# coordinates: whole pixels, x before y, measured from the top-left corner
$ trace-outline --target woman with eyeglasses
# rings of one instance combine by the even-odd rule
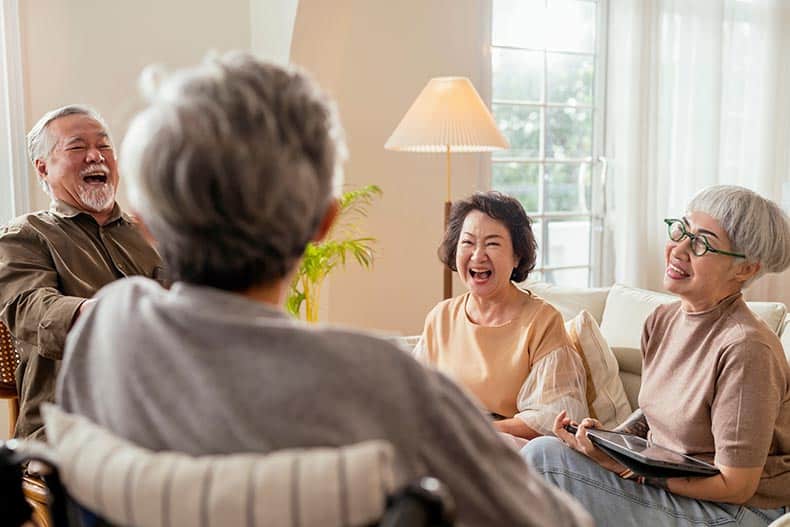
[[[703,190],[691,200],[683,217],[666,219],[668,235],[665,251],[664,287],[680,300],[657,308],[645,322],[642,339],[643,368],[638,410],[616,430],[637,434],[661,446],[707,460],[721,471],[715,476],[665,479],[639,477],[592,445],[586,431],[601,424],[590,418],[582,420],[575,435],[563,428],[572,421],[562,411],[554,422],[554,438],[541,438],[528,444],[521,453],[549,480],[581,501],[600,525],[766,525],[790,509],[790,366],[777,336],[747,308],[741,290],[765,272],[781,272],[790,265],[790,219],[777,205],[749,190],[734,186],[715,186]]]

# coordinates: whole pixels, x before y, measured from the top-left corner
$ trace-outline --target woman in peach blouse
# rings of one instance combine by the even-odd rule
[[[494,191],[476,194],[453,204],[446,233],[439,249],[439,257],[452,271],[457,271],[467,290],[463,295],[441,302],[427,315],[422,336],[414,351],[416,359],[446,374],[470,391],[479,401],[482,408],[495,418],[494,426],[499,430],[527,440],[551,432],[554,419],[559,410],[566,409],[578,419],[589,415],[585,394],[585,371],[581,360],[571,344],[559,312],[547,302],[518,287],[515,283],[524,281],[535,266],[537,247],[530,220],[519,201]]]

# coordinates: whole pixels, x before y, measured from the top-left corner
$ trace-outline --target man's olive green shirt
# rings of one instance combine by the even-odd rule
[[[15,341],[22,361],[15,372],[20,404],[20,413],[15,432],[16,437],[39,437],[43,431],[39,408],[42,402],[54,400],[55,384],[61,361],[67,333],[81,304],[108,283],[126,276],[141,275],[161,280],[162,265],[158,254],[144,239],[138,229],[116,203],[107,224],[100,226],[92,216],[55,199],[49,209],[21,216],[0,229],[0,321],[6,324]]]

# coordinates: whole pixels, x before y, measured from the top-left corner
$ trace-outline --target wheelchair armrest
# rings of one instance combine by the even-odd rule
[[[388,506],[378,527],[451,527],[455,520],[455,504],[446,486],[436,478],[424,477],[416,482],[408,485],[396,494],[388,498]]]

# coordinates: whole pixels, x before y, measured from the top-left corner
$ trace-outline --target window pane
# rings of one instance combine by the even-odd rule
[[[543,274],[542,272],[538,271],[532,271],[528,276],[526,280],[528,282],[540,282],[544,281]]]
[[[544,177],[546,198],[544,210],[548,212],[589,212],[591,205],[591,165],[587,163],[577,164],[554,163],[545,165],[545,179]]]
[[[494,163],[492,169],[492,188],[514,197],[522,203],[527,212],[539,212],[539,202],[540,192],[539,183],[540,165],[536,163]]]
[[[558,159],[582,159],[591,157],[592,141],[592,111],[568,107],[562,108],[547,108],[546,158]]]
[[[544,33],[546,24],[546,13],[544,0],[494,0],[492,16],[492,44],[496,45],[516,47],[537,48],[542,49],[545,45]]]
[[[547,240],[548,248],[544,248],[547,252],[548,257],[547,266],[556,267],[578,265],[589,265],[590,219],[558,219],[549,221],[548,226]]]
[[[537,243],[536,262],[536,268],[543,267],[543,253],[542,226],[542,222],[539,218],[538,220],[532,220],[532,229],[535,239]]]
[[[544,271],[545,281],[558,285],[573,287],[589,287],[589,268],[581,268],[579,269],[549,270]]]
[[[511,146],[509,150],[495,152],[493,157],[538,157],[540,145],[540,114],[541,110],[539,107],[501,104],[493,104],[493,114],[498,127],[508,140]]]
[[[548,102],[575,105],[579,104],[588,105],[592,104],[594,60],[592,56],[551,53],[547,53],[548,80],[547,84],[548,96]]]
[[[543,87],[543,53],[539,52],[493,48],[492,56],[493,100],[511,100],[525,102],[541,102]]]
[[[595,16],[596,6],[594,2],[575,0],[549,0],[548,5],[546,32],[546,45],[548,49],[573,51],[593,53],[595,44]]]

